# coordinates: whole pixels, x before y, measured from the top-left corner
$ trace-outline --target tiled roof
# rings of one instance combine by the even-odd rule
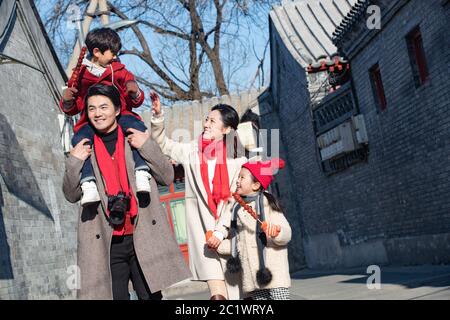
[[[346,34],[353,29],[356,23],[364,16],[366,12],[368,7],[372,1],[370,0],[358,0],[347,15],[342,21],[333,34],[333,38],[332,40],[335,45],[339,46]]]
[[[298,0],[294,1],[285,1],[279,6],[274,6],[270,13],[270,17],[274,26],[288,49],[297,60],[305,67],[319,60],[325,56],[330,58],[336,53],[337,49],[332,41],[332,35],[335,29],[357,1],[358,0]]]

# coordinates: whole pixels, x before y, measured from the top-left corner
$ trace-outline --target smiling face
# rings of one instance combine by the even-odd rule
[[[89,119],[91,123],[98,132],[103,133],[108,133],[114,130],[117,126],[117,122],[116,118],[120,113],[120,109],[116,110],[110,98],[102,95],[95,95],[88,98],[87,103],[87,114]]]
[[[222,140],[223,136],[229,133],[231,129],[230,127],[225,127],[221,116],[220,112],[216,110],[212,110],[208,115],[204,123],[203,138],[209,140]]]
[[[241,168],[236,184],[237,187],[236,192],[240,195],[249,195],[254,193],[258,191],[261,187],[261,186],[260,182],[256,181],[253,180],[253,176],[249,170],[245,168]]]

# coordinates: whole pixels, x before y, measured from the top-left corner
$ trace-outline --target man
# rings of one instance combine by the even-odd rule
[[[77,296],[82,299],[129,299],[128,284],[130,279],[139,299],[162,300],[161,290],[191,276],[188,270],[170,227],[167,215],[160,204],[158,191],[155,180],[164,185],[169,185],[173,179],[173,168],[156,143],[150,139],[149,134],[129,128],[130,135],[126,139],[116,119],[120,114],[120,94],[114,86],[95,85],[88,89],[85,102],[87,115],[96,132],[92,149],[87,143],[89,139],[84,139],[72,149],[66,163],[66,169],[63,184],[63,191],[67,200],[73,203],[81,199],[80,174],[84,160],[91,157],[98,190],[101,198],[100,203],[81,208],[78,225],[78,264],[80,268],[80,289]],[[131,147],[136,148],[147,163],[154,178],[150,180],[152,192],[149,199],[139,199],[136,195],[133,157]]]

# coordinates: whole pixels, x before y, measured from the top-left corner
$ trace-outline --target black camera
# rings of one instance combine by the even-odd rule
[[[118,195],[108,196],[108,208],[110,212],[109,217],[110,222],[114,225],[120,225],[124,222],[126,213],[130,208],[130,197],[123,192],[119,192]]]

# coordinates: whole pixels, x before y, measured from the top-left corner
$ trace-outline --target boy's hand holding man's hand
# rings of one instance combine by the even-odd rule
[[[127,128],[127,139],[130,145],[135,148],[137,149],[141,148],[144,143],[150,138],[150,134],[147,129],[145,132],[142,132],[133,128],[129,128],[128,130]]]
[[[74,87],[68,87],[68,88],[64,90],[63,94],[63,98],[64,102],[72,102],[74,100],[75,96],[78,92],[78,90]]]
[[[127,95],[131,96],[134,100],[135,99],[139,96],[140,92],[139,88],[136,82],[134,81],[128,81],[126,84],[126,89]]]

